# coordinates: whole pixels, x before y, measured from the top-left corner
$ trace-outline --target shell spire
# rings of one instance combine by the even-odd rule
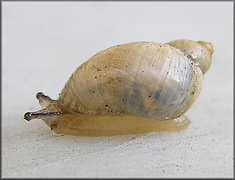
[[[203,41],[197,41],[187,40],[181,39],[183,40],[178,40],[172,41],[168,43],[167,44],[171,45],[179,49],[191,58],[202,71],[204,75],[207,72],[211,65],[212,59],[212,55],[214,51],[214,47],[213,47],[212,43]]]

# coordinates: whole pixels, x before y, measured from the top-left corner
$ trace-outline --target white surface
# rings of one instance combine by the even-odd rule
[[[2,81],[2,177],[156,177],[233,177],[233,81],[233,2],[227,2],[73,2],[3,2]],[[83,62],[97,52],[114,45],[134,41],[152,41],[164,43],[181,38],[195,40],[202,40],[212,42],[215,50],[211,68],[205,76],[201,93],[198,99],[187,114],[192,123],[187,130],[178,132],[151,133],[145,134],[107,137],[86,137],[64,136],[56,134],[52,131],[41,121],[26,122],[21,118],[26,111],[34,111],[40,108],[34,94],[40,91],[56,99],[66,81],[75,69]]]

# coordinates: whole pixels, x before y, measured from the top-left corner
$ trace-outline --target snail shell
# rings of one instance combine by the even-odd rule
[[[213,44],[201,41],[196,42],[189,40],[177,40],[165,44],[150,42],[135,42],[124,44],[114,46],[99,52],[86,61],[75,70],[66,83],[57,100],[53,100],[41,93],[36,94],[43,109],[33,113],[28,111],[23,117],[27,120],[36,118],[43,119],[51,128],[52,124],[49,119],[55,120],[54,127],[58,125],[58,119],[63,114],[70,114],[80,118],[94,117],[120,116],[131,115],[154,120],[171,120],[179,118],[188,111],[199,95],[202,85],[203,76],[210,67],[213,50]],[[47,118],[52,115],[56,115],[52,118]]]

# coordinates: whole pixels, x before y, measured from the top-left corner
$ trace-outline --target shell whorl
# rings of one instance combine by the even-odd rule
[[[67,82],[62,90],[58,99],[59,104],[63,109],[72,113],[89,114],[101,114],[114,113],[118,114],[127,112],[147,117],[148,118],[161,120],[166,119],[174,119],[185,113],[191,106],[198,96],[200,92],[203,76],[201,69],[195,65],[194,61],[182,51],[170,45],[151,42],[135,42],[114,46],[99,52],[93,56],[76,69]]]
[[[212,55],[214,51],[214,49],[212,43],[201,41],[197,41],[197,42],[190,40],[189,40],[179,39],[181,40],[177,40],[169,42],[168,44],[180,49],[181,50],[189,56],[191,56],[190,57],[202,71],[204,75],[207,72],[211,65],[212,59]]]

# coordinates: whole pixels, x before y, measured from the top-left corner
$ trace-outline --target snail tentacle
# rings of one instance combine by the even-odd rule
[[[62,114],[64,111],[59,105],[57,101],[56,100],[52,100],[49,96],[45,96],[44,94],[40,92],[39,94],[38,92],[36,96],[41,106],[45,108],[42,109],[34,112],[26,112],[24,115],[24,120],[25,118],[28,122],[29,121],[33,119],[44,119],[48,116]]]
[[[47,107],[52,103],[56,101],[52,99],[48,96],[44,95],[44,93],[40,92],[39,91],[36,95],[37,100],[38,98],[39,104],[40,104],[42,108],[45,108]]]

